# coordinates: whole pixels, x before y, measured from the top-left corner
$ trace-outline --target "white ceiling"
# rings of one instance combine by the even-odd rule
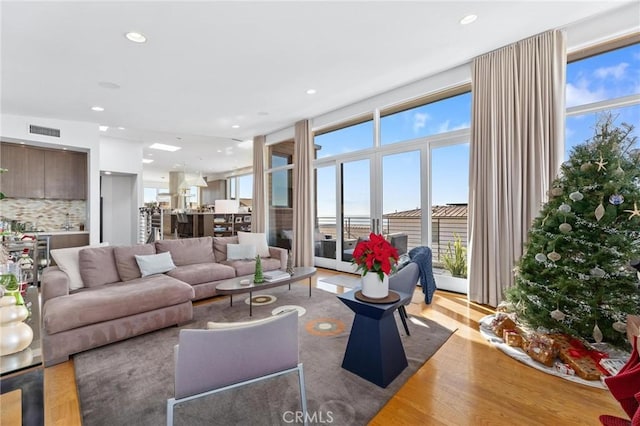
[[[212,174],[251,165],[251,142],[240,142],[290,126],[298,120],[313,117],[470,61],[475,56],[548,29],[560,27],[631,2],[627,1],[355,1],[351,2],[273,1],[196,2],[164,1],[118,2],[1,1],[1,108],[4,113],[93,122],[110,126],[103,136],[144,142],[144,156],[156,160],[144,168],[144,179],[159,181],[173,167]],[[155,141],[184,147],[173,154],[154,153],[146,147]],[[127,31],[143,32],[149,41],[136,45],[123,37]],[[479,16],[475,23],[463,27],[458,21],[470,12]],[[93,104],[105,107],[104,113],[91,111]],[[120,88],[104,88],[104,82],[117,84]],[[309,87],[318,90],[315,95],[305,94]]]

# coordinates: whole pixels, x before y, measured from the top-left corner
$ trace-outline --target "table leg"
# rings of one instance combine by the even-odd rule
[[[232,294],[228,295],[230,296],[230,305],[232,308],[233,304],[233,296]]]
[[[249,292],[250,296],[250,318],[252,315],[252,292]]]
[[[408,366],[406,357],[393,315],[388,315],[378,320],[370,318],[360,314],[356,314],[343,360],[342,367],[379,386],[385,388]]]
[[[311,297],[311,291],[312,281],[311,277],[309,277],[309,297]]]

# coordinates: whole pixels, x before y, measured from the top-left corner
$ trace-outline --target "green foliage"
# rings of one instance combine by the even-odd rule
[[[9,169],[1,168],[0,169],[0,174],[3,173],[7,172],[8,170]],[[0,200],[4,199],[5,198],[6,198],[4,193],[0,192]]]
[[[560,175],[553,182],[548,201],[543,207],[529,232],[526,250],[516,268],[515,285],[506,292],[507,300],[512,302],[520,319],[532,327],[567,333],[588,340],[593,340],[594,328],[597,324],[607,342],[619,346],[628,347],[624,326],[627,314],[637,314],[640,309],[637,273],[629,267],[630,261],[640,258],[640,216],[632,214],[640,202],[640,151],[637,146],[637,138],[632,135],[633,128],[625,123],[615,127],[612,116],[608,113],[601,118],[591,139],[573,149],[569,160],[562,165]]]
[[[261,258],[258,254],[255,259],[255,268],[254,279],[254,283],[260,283],[264,282],[263,271],[261,262]]]
[[[19,286],[19,284],[17,278],[14,274],[1,274],[0,277],[0,285],[9,291],[18,290]]]
[[[451,242],[447,242],[447,249],[443,256],[443,262],[446,269],[455,277],[467,278],[467,266],[466,249],[462,244],[461,238],[458,234],[454,233],[454,243],[452,249]]]

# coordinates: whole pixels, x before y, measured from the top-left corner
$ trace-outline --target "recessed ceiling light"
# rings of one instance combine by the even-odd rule
[[[100,112],[104,111],[104,108],[99,106],[93,106],[92,105],[91,110],[95,111]]]
[[[125,130],[125,127],[119,126],[116,128],[120,130]]]
[[[314,89],[309,89],[305,92],[309,95],[311,95],[316,94],[316,90]]]
[[[99,130],[103,132],[106,132],[108,130],[109,126],[103,125],[99,125]]]
[[[232,128],[236,129],[240,127],[240,126],[241,125],[235,124],[231,126]]]
[[[269,113],[264,111],[261,111],[257,113],[260,116],[265,116],[269,115]]]
[[[477,15],[473,14],[470,14],[465,16],[458,22],[462,25],[466,25],[472,23],[477,20]]]
[[[153,154],[152,153],[148,153],[147,156],[153,156]]]
[[[180,150],[182,148],[176,146],[158,143],[154,143],[148,148],[153,149],[154,149],[166,151],[173,152]]]
[[[113,172],[107,171],[105,171],[105,175],[111,175],[112,173]]]
[[[136,32],[129,32],[125,34],[125,37],[129,40],[136,43],[143,43],[147,41],[146,36],[140,33]]]
[[[222,153],[222,150],[218,149],[217,152],[218,153]]]
[[[149,164],[155,161],[152,159],[142,159],[142,162],[145,164]]]

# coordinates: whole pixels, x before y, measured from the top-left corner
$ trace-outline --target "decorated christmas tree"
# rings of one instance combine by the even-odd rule
[[[258,254],[255,259],[255,268],[254,279],[254,283],[263,283],[264,281],[263,270],[261,262],[261,258]]]
[[[640,311],[639,281],[635,270],[629,265],[640,257],[640,150],[632,133],[633,127],[625,124],[615,126],[611,115],[605,115],[599,120],[593,137],[572,150],[569,160],[562,165],[559,177],[553,182],[548,201],[544,206],[530,229],[525,253],[517,266],[514,286],[507,291],[507,300],[512,303],[520,321],[532,327],[562,332],[591,341],[605,341],[616,346],[628,346],[625,335],[627,314],[636,314]]]

